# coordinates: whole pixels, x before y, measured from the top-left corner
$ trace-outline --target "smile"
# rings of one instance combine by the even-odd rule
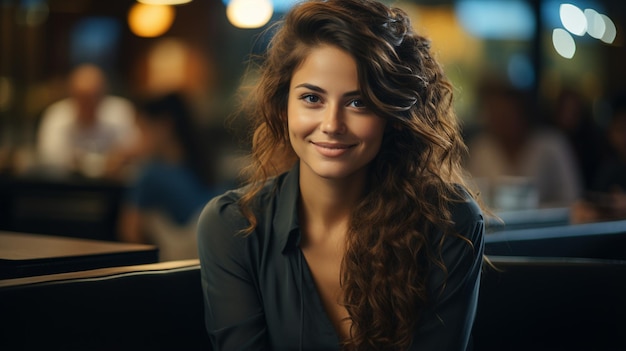
[[[330,143],[322,142],[311,142],[315,147],[320,154],[326,157],[337,157],[342,155],[355,146],[356,144]]]

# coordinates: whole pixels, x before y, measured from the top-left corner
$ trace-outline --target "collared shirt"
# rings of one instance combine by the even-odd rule
[[[206,327],[215,350],[340,350],[339,336],[325,311],[311,274],[299,245],[301,236],[298,220],[299,172],[297,167],[269,182],[257,197],[255,214],[258,221],[255,231],[247,236],[241,233],[248,225],[237,204],[243,190],[231,191],[213,199],[205,208],[199,220],[198,234],[202,281],[204,294]],[[432,302],[424,312],[414,334],[411,350],[467,350],[476,308],[482,259],[484,227],[481,211],[468,194],[466,201],[450,204],[455,231],[473,243],[473,248],[465,241],[451,234],[442,247],[443,260],[447,268],[447,274],[438,269],[431,271],[429,282]],[[438,243],[440,233],[434,236]]]

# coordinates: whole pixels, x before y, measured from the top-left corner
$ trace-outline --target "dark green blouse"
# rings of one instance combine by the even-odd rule
[[[258,224],[256,230],[248,237],[237,233],[248,226],[237,205],[242,190],[231,191],[213,199],[205,208],[199,221],[198,234],[206,325],[214,350],[339,350],[338,336],[324,309],[305,259],[299,247],[300,235],[298,221],[299,171],[297,167],[276,178],[265,187],[258,197],[259,209],[256,213]],[[456,232],[473,242],[474,250],[466,242],[454,236],[447,237],[442,253],[448,272],[447,276],[439,269],[432,271],[429,286],[432,302],[415,331],[411,350],[459,351],[469,349],[470,335],[476,309],[482,260],[484,227],[482,213],[474,201],[467,195],[467,201],[450,204]],[[445,280],[443,294],[440,289]]]

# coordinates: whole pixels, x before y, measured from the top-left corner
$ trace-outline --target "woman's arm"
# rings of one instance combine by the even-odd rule
[[[201,266],[202,287],[204,294],[206,327],[214,350],[266,350],[266,329],[264,313],[256,283],[256,278],[247,254],[249,238],[238,232],[246,226],[235,202],[226,195],[214,199],[205,208],[200,217],[198,228],[199,255]]]

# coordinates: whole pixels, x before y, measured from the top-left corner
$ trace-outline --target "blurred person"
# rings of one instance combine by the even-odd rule
[[[555,130],[536,126],[531,119],[533,117],[530,99],[525,93],[512,88],[490,83],[482,88],[481,104],[481,116],[484,120],[484,129],[468,142],[469,150],[468,169],[488,199],[488,203],[497,210],[512,210],[542,207],[568,207],[580,196],[581,190],[580,174],[571,148],[562,134]]]
[[[593,177],[602,159],[602,156],[605,150],[605,142],[599,127],[594,121],[592,117],[591,110],[584,98],[578,91],[571,89],[565,89],[561,91],[556,103],[555,110],[550,115],[552,122],[557,129],[563,132],[573,151],[580,170],[584,190],[590,190],[593,181]]]
[[[260,68],[260,78],[247,101],[254,130],[247,185],[214,198],[202,212],[198,227],[202,283],[205,296],[206,327],[214,350],[422,350],[459,351],[471,348],[471,332],[476,310],[484,246],[484,224],[481,209],[465,187],[461,161],[465,149],[452,103],[454,90],[430,50],[430,41],[414,31],[407,13],[370,0],[302,1],[290,10],[278,28]]]
[[[122,152],[133,144],[136,136],[133,120],[134,112],[132,103],[125,98],[108,95],[106,77],[100,68],[91,64],[84,64],[76,67],[71,73],[68,80],[69,97],[52,104],[43,112],[37,134],[37,156],[39,164],[47,170],[64,173],[75,172],[88,176],[97,177],[105,175],[108,159],[117,152]]]
[[[571,217],[573,223],[591,222],[607,220],[626,219],[626,95],[617,95],[612,102],[612,110],[610,122],[606,131],[606,135],[610,148],[607,156],[600,165],[594,175],[592,186],[582,199],[573,205]]]
[[[136,171],[136,175],[131,183],[120,214],[119,231],[121,241],[156,244],[160,251],[160,259],[164,261],[197,257],[195,226],[199,212],[215,193],[211,164],[204,157],[205,153],[199,147],[195,128],[190,110],[182,96],[175,92],[138,103],[136,121],[139,131],[139,140],[134,152]]]

